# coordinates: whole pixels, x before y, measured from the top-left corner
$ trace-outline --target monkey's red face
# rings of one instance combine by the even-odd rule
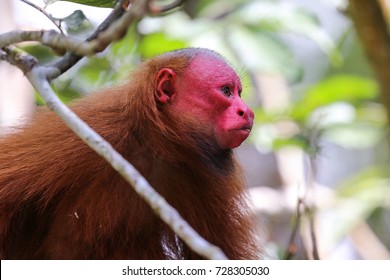
[[[160,102],[165,103],[183,114],[187,114],[199,121],[200,124],[204,126],[206,132],[217,141],[221,149],[230,149],[238,147],[249,135],[253,125],[254,115],[251,109],[245,104],[241,98],[242,85],[239,78],[233,69],[224,62],[217,58],[211,57],[197,57],[192,62],[183,75],[178,77],[174,71],[168,68],[161,69],[158,76],[158,82],[157,97]]]

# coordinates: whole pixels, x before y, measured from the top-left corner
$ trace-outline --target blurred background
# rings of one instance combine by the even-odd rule
[[[145,18],[130,29],[126,37],[99,55],[83,60],[53,83],[56,91],[65,102],[119,82],[142,60],[160,53],[184,47],[205,47],[218,51],[228,59],[240,75],[244,86],[243,97],[255,112],[255,125],[250,138],[236,151],[244,169],[260,225],[266,259],[314,259],[317,253],[320,259],[390,259],[390,192],[389,147],[387,108],[381,101],[380,89],[363,50],[348,12],[348,2],[343,0],[187,0],[182,8],[163,16]],[[20,72],[4,62],[0,62],[0,127],[3,132],[9,127],[24,122],[42,102]],[[84,6],[62,1],[29,0],[57,19],[66,34],[84,38],[108,15],[110,9]],[[56,29],[55,25],[36,9],[19,0],[1,0],[0,33],[17,29]],[[44,64],[53,60],[57,57],[47,48],[31,43],[23,45],[24,49],[38,57]],[[380,4],[385,15],[390,11],[389,1],[381,0]]]

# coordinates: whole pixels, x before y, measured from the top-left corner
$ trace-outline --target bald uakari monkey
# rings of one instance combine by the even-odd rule
[[[199,48],[187,48],[166,53],[142,63],[124,84],[83,98],[69,106],[130,162],[134,165],[149,182],[205,239],[221,248],[230,259],[253,259],[259,257],[252,215],[248,209],[244,182],[232,150],[241,144],[249,135],[253,125],[254,114],[241,98],[242,85],[238,76],[224,58],[211,50]],[[135,192],[115,170],[77,137],[54,113],[45,109],[35,114],[30,122],[19,130],[0,139],[0,257],[7,259],[197,259],[202,258],[190,250]]]

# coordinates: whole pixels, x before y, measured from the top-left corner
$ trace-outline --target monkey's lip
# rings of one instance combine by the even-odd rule
[[[250,125],[246,125],[238,129],[239,130],[245,131],[249,133],[251,132],[252,128],[252,126]]]
[[[246,125],[239,128],[234,129],[230,130],[233,131],[244,132],[249,134],[251,132],[252,128],[252,126],[250,125]]]
[[[246,132],[251,132],[252,128],[253,127],[246,126],[244,127],[239,130],[248,131]]]

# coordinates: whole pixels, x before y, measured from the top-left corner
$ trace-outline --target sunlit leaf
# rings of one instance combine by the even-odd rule
[[[70,86],[69,87],[69,83],[66,85],[59,83],[55,83],[53,87],[53,89],[56,94],[60,99],[62,102],[67,103],[71,102],[75,99],[80,97],[80,96],[79,92],[74,89]],[[40,106],[45,105],[45,102],[40,95],[36,92],[35,93],[35,103]]]
[[[125,37],[118,41],[112,43],[110,47],[110,56],[112,60],[116,59],[123,60],[123,57],[129,56],[132,52],[133,53],[136,48],[137,41],[139,40],[139,36],[135,31],[137,27],[135,25],[131,25],[129,29],[125,36]]]
[[[288,138],[278,138],[274,139],[273,144],[273,149],[277,150],[285,147],[294,146],[298,147],[304,150],[306,150],[309,146],[307,138],[306,138],[301,135],[296,135],[296,136]]]
[[[59,0],[44,0],[44,2],[46,6],[54,3],[58,1],[61,1]]]
[[[377,126],[372,123],[364,122],[354,122],[349,124],[335,125],[327,129],[324,133],[324,138],[330,141],[346,148],[353,149],[360,149],[372,147],[377,145],[383,137],[384,131],[383,126]]]
[[[289,2],[269,1],[252,1],[242,9],[239,14],[243,21],[248,24],[263,31],[284,32],[299,34],[299,35],[304,36],[316,42],[321,49],[325,52],[333,63],[337,65],[341,64],[341,55],[338,51],[334,42],[331,38],[320,25],[316,15],[310,12]]]
[[[91,59],[90,57],[88,64],[84,65],[79,71],[79,78],[84,79],[82,80],[98,87],[106,82],[103,75],[107,74],[107,71],[111,70],[110,69],[110,62],[107,57],[92,57]]]
[[[378,85],[374,80],[364,77],[349,75],[336,75],[321,81],[310,89],[307,92],[304,98],[296,104],[292,110],[292,118],[301,120],[307,118],[312,111],[318,107],[328,105],[335,102],[343,101],[355,103],[358,103],[364,100],[370,100],[376,98],[378,94]]]
[[[358,223],[363,222],[377,209],[381,207],[390,207],[390,196],[389,187],[390,183],[389,170],[389,166],[381,167],[376,166],[360,173],[356,176],[347,181],[340,186],[337,191],[338,196],[336,205],[332,206],[333,210],[337,213],[334,230],[335,234],[339,236],[343,236],[356,226]]]
[[[273,112],[275,111],[269,112],[264,110],[264,108],[260,107],[256,108],[253,109],[253,110],[256,117],[256,122],[263,123],[271,123],[279,121],[279,120],[285,116],[283,112]]]
[[[51,61],[56,57],[52,49],[49,48],[40,44],[26,44],[21,46],[21,49],[26,52],[32,55],[36,58],[42,63],[47,63]]]
[[[358,120],[362,120],[372,122],[373,124],[381,126],[385,126],[388,120],[385,106],[379,103],[369,102],[369,103],[362,104],[364,105],[357,108],[356,109],[356,119]]]
[[[229,30],[230,34],[228,38],[229,42],[236,51],[241,61],[241,63],[253,71],[257,72],[261,71],[271,73],[276,73],[284,75],[289,81],[295,81],[299,79],[302,73],[302,70],[289,49],[280,41],[266,33],[262,32],[256,32],[243,26],[232,26]]]
[[[178,49],[184,48],[188,46],[186,42],[182,40],[175,39],[167,35],[162,32],[157,32],[144,36],[141,40],[139,46],[139,50],[142,56],[146,58],[152,57],[158,54],[173,50]]]

